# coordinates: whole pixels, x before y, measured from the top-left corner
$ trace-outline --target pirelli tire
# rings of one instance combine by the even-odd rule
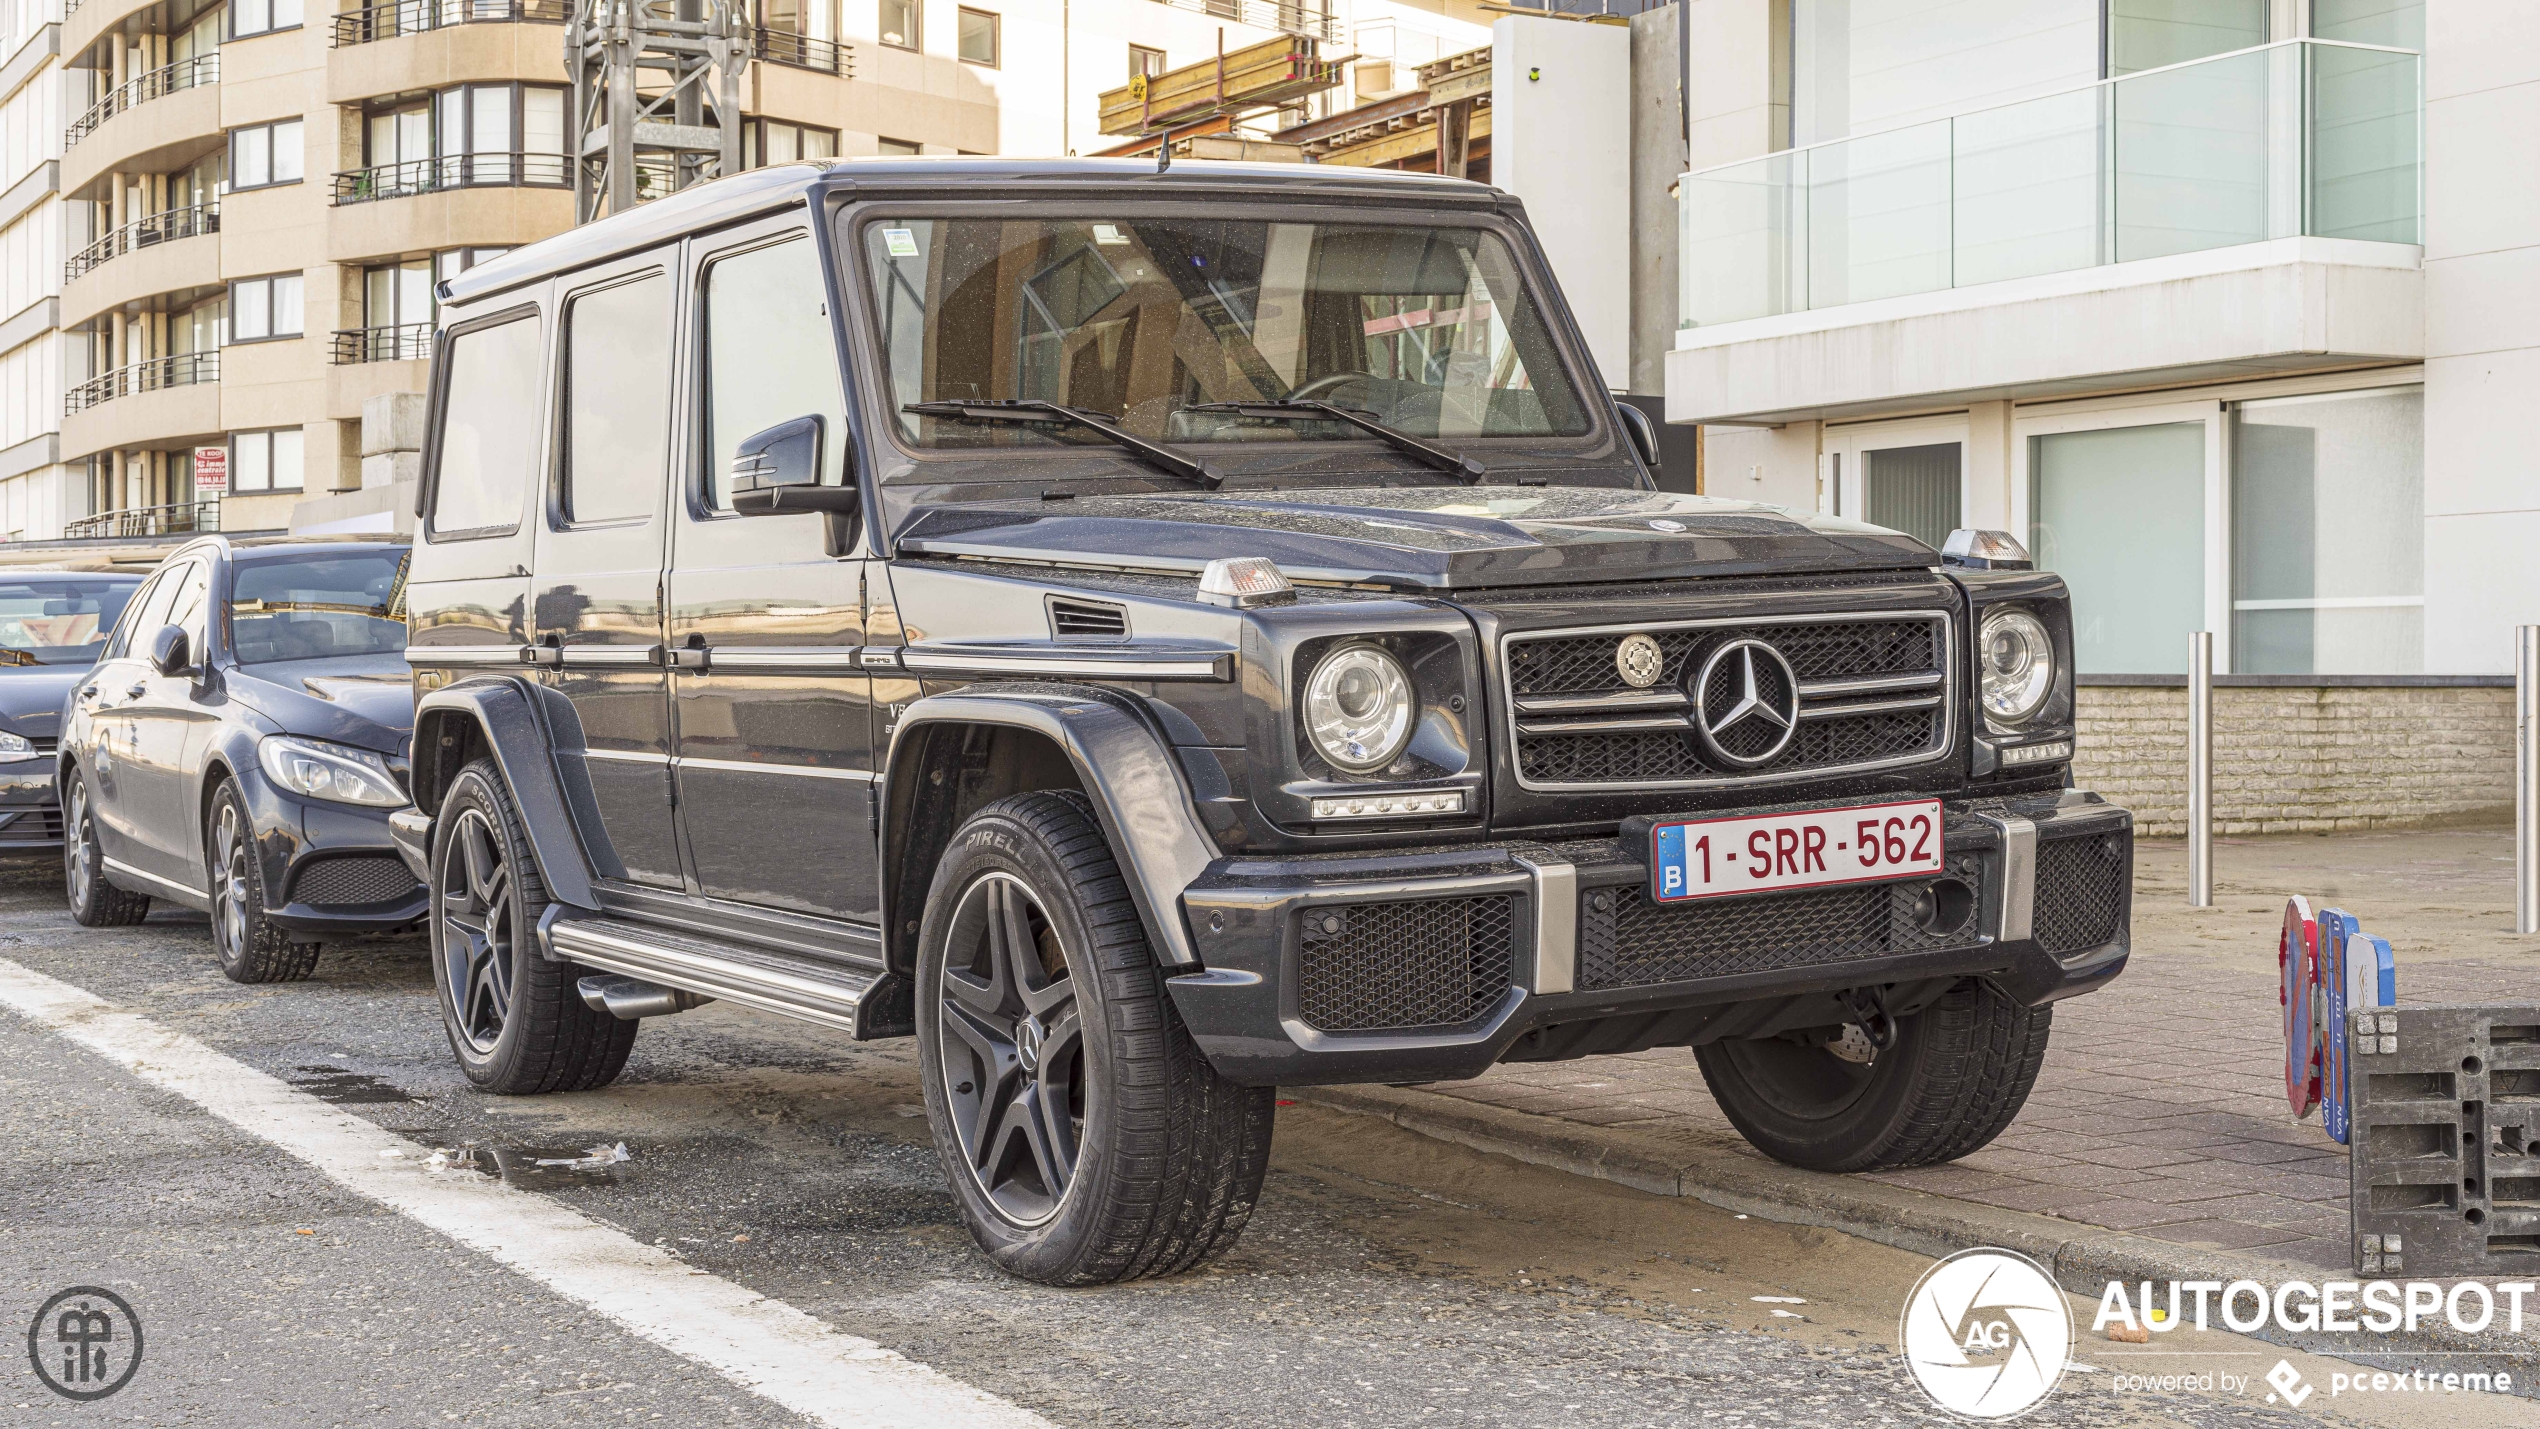
[[[1953,1161],[1986,1145],[2012,1123],[2033,1087],[2050,1037],[2053,1004],[2024,1007],[1987,980],[1967,978],[1918,1014],[1898,1019],[1895,1044],[1859,1061],[1870,1048],[1858,1034],[1836,1043],[1779,1038],[1722,1040],[1696,1048],[1697,1062],[1722,1112],[1750,1143],[1778,1160],[1812,1170],[1844,1173],[1894,1169]]]
[[[931,1132],[966,1225],[985,1254],[1009,1274],[1053,1286],[1091,1285],[1181,1272],[1217,1256],[1237,1239],[1256,1202],[1271,1146],[1274,1091],[1235,1085],[1211,1069],[1181,1022],[1118,865],[1085,797],[1073,792],[1032,792],[982,806],[955,832],[937,866],[918,939],[917,1019],[921,1075]]]

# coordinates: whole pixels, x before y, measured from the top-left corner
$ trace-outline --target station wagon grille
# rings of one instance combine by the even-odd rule
[[[1949,746],[1955,686],[1950,618],[1940,611],[1675,623],[1509,635],[1503,644],[1507,696],[1519,781],[1529,789],[1697,787],[1851,772],[1935,758]],[[1713,754],[1697,735],[1689,680],[1720,645],[1741,639],[1760,640],[1779,653],[1797,680],[1798,727],[1784,748],[1762,763],[1742,768]],[[1623,641],[1637,633],[1655,640],[1662,660],[1655,683],[1639,689],[1624,681],[1616,655]]]

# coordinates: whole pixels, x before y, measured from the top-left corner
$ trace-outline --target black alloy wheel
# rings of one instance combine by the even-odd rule
[[[1066,953],[1048,914],[1028,886],[1008,872],[989,872],[967,886],[952,916],[938,1006],[938,1047],[953,1127],[969,1173],[999,1214],[1020,1228],[1041,1225],[1057,1213],[1075,1176],[1086,1115],[1085,1044]]]
[[[490,1055],[499,1044],[511,1011],[517,934],[511,872],[505,851],[485,810],[461,809],[445,836],[449,843],[435,881],[433,916],[438,927],[444,991],[455,1013],[452,1030],[480,1055]]]
[[[88,927],[129,926],[143,922],[149,907],[149,897],[123,890],[106,881],[92,802],[85,776],[74,765],[68,770],[64,801],[64,864],[66,897],[76,922]]]
[[[224,779],[213,794],[213,812],[206,833],[211,900],[211,928],[216,953],[225,975],[241,984],[294,981],[311,975],[322,950],[317,942],[291,940],[289,932],[269,921],[261,865],[254,852],[254,825],[234,781]]]

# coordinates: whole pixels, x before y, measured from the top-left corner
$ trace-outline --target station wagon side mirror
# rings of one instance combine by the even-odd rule
[[[1643,463],[1654,472],[1661,467],[1661,456],[1657,431],[1652,420],[1647,413],[1631,403],[1618,400],[1615,405],[1625,433]]]
[[[826,426],[822,417],[809,414],[768,428],[740,442],[729,467],[727,488],[733,509],[739,514],[754,516],[818,511],[852,515],[860,509],[860,495],[855,485],[827,486],[819,485]]]
[[[182,626],[165,625],[156,632],[150,643],[149,663],[160,676],[172,677],[194,673],[188,633]]]

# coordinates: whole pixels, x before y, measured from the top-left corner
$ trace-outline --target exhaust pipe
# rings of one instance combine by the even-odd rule
[[[682,989],[671,988],[625,975],[600,974],[582,977],[577,984],[579,995],[588,1007],[627,1021],[674,1014],[711,1002],[713,998]]]

